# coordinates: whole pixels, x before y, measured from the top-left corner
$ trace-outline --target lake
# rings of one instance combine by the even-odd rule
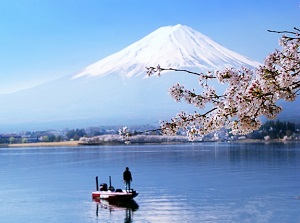
[[[135,145],[113,146],[49,147],[14,148],[0,148],[0,216],[1,222],[10,223],[21,222],[39,223],[44,222],[51,223],[62,222],[66,223],[125,222],[216,222],[229,223],[233,222],[276,223],[300,223],[300,144],[292,143],[193,143],[176,145]],[[132,187],[138,191],[139,195],[131,203],[118,205],[105,202],[94,202],[90,193],[96,189],[95,176],[99,177],[99,183],[108,183],[110,175],[112,180],[112,185],[116,188],[124,188],[122,180],[122,174],[126,166],[130,167],[133,177]]]

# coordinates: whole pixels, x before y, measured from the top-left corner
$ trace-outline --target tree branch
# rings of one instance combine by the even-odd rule
[[[294,30],[296,30],[298,32],[287,31],[280,31],[268,30],[266,31],[276,33],[283,34],[281,33],[286,34],[290,34],[298,36],[299,34],[300,33],[296,33],[299,32],[300,32],[300,29],[299,29],[295,27],[294,26]],[[285,37],[283,38],[294,39],[300,39],[300,37]]]
[[[157,73],[158,72],[160,73],[162,71],[168,71],[185,72],[191,74],[193,74],[199,76],[204,75],[204,77],[207,78],[217,78],[211,75],[205,75],[203,73],[195,72],[189,70],[183,69],[167,68],[161,68],[159,65],[157,68],[153,67],[147,67],[145,68],[149,71],[153,71],[153,73]]]

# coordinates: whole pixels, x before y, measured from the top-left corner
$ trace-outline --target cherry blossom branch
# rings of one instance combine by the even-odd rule
[[[295,28],[296,32],[288,31],[274,31],[268,30],[271,32],[295,35],[290,37],[282,36],[279,43],[282,48],[271,53],[265,58],[264,64],[255,69],[251,69],[244,67],[237,69],[231,68],[227,68],[222,71],[207,72],[207,74],[199,73],[183,69],[168,68],[156,67],[147,67],[147,75],[150,76],[154,74],[161,75],[161,72],[172,71],[179,71],[199,76],[199,82],[203,92],[199,94],[195,93],[195,90],[188,90],[182,85],[176,84],[169,89],[169,93],[177,102],[183,100],[201,110],[210,107],[210,109],[202,114],[195,112],[191,114],[180,112],[173,118],[169,122],[165,121],[161,122],[161,127],[153,131],[160,131],[164,134],[171,135],[177,134],[180,130],[184,130],[187,134],[190,140],[218,130],[224,127],[231,130],[231,134],[247,134],[259,128],[262,124],[260,119],[263,115],[269,119],[274,119],[281,112],[282,108],[277,105],[278,100],[283,99],[287,101],[294,101],[300,89],[300,54],[299,50],[300,46],[299,29]],[[227,88],[223,94],[218,95],[215,88],[209,85],[209,81],[214,79],[222,84],[226,84]],[[121,131],[121,135],[130,135],[126,131]]]
[[[295,27],[294,26],[294,30],[298,31],[297,32],[287,31],[280,31],[268,30],[266,31],[280,34],[284,33],[287,34],[291,34],[297,36],[299,37],[290,37],[284,36],[281,38],[287,38],[292,40],[293,39],[298,39],[300,38],[299,35],[300,29],[299,29]]]
[[[199,76],[205,77],[206,79],[215,78],[214,76],[210,75],[204,75],[203,73],[195,72],[189,70],[183,69],[167,68],[161,68],[160,65],[157,65],[157,67],[151,67],[153,66],[147,67],[146,66],[147,72],[147,76],[150,76],[156,73],[159,77],[161,73],[161,72],[166,71],[168,71],[183,72]]]
[[[123,128],[118,130],[119,136],[121,136],[123,140],[127,141],[128,140],[130,136],[136,135],[147,134],[153,132],[161,132],[161,128],[151,130],[141,131],[138,132],[138,131],[133,132],[133,133],[129,131],[129,130],[126,126],[124,127]]]
[[[267,30],[268,32],[272,32],[282,34],[283,33],[287,33],[295,35],[298,34],[296,32],[288,31],[279,31],[271,30]],[[294,28],[295,30],[300,31],[300,30],[295,27]]]

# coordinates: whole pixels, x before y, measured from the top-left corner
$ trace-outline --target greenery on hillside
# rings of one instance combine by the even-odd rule
[[[299,136],[299,132],[300,126],[290,122],[282,122],[278,120],[276,121],[268,121],[262,125],[260,129],[248,135],[247,134],[248,138],[257,139],[262,139],[267,136],[269,136],[271,140],[272,139],[282,139],[285,137],[292,137],[297,135],[298,134]]]

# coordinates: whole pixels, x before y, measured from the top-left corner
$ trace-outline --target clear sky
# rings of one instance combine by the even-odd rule
[[[136,0],[5,0],[0,0],[0,93],[10,92],[22,88],[30,86],[66,75],[75,74],[85,67],[103,58],[124,48],[162,26],[181,24],[189,26],[211,38],[222,45],[236,52],[261,62],[267,54],[277,48],[279,35],[267,32],[268,29],[277,30],[292,30],[294,26],[300,28],[300,0],[152,0],[146,1]]]

